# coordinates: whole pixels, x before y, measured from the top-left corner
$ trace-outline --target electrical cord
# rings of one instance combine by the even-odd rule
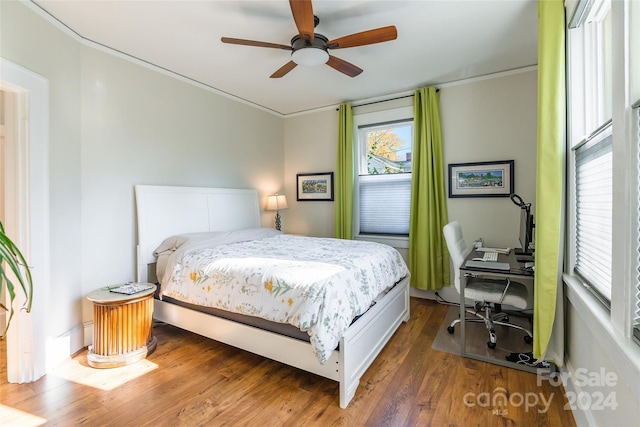
[[[459,308],[460,304],[455,302],[451,302],[445,299],[437,292],[435,292],[436,300],[439,304],[446,305],[457,306]],[[472,305],[465,305],[465,308],[474,308],[474,306]]]

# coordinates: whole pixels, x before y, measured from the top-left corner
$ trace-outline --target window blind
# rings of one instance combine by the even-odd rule
[[[575,178],[576,188],[576,256],[575,273],[581,277],[585,283],[603,303],[610,307],[611,294],[612,232],[612,142],[611,122],[608,122],[574,149],[575,153],[576,174]]]
[[[409,235],[410,202],[411,194],[411,173],[399,173],[397,174],[362,175],[359,178],[359,193],[360,213],[359,222],[360,234],[378,234]]]

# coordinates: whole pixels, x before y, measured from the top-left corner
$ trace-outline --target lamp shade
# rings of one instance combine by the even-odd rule
[[[298,65],[307,66],[315,66],[323,64],[327,62],[329,58],[329,54],[323,49],[312,47],[302,48],[294,51],[291,56],[293,61]]]
[[[285,195],[281,195],[276,193],[276,194],[268,196],[267,208],[266,209],[270,211],[276,211],[281,210],[288,209],[288,207]]]

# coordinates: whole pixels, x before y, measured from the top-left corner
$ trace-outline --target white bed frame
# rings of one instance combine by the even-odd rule
[[[314,355],[309,343],[165,302],[156,300],[154,308],[154,318],[158,320],[207,337],[339,382],[340,406],[345,409],[355,394],[360,378],[371,364],[402,322],[409,320],[409,297],[408,276],[386,294],[382,299],[350,326],[340,341],[339,350],[334,351],[325,365],[320,364]],[[260,226],[260,209],[256,190],[135,185],[137,215],[137,282],[148,282],[148,266],[156,262],[153,251],[166,237],[177,234],[210,231],[230,231]]]

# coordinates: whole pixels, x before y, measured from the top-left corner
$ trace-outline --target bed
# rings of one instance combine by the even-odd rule
[[[331,302],[321,301],[317,307],[328,318],[343,320],[331,324],[327,333],[315,327],[328,322],[318,322],[319,315],[309,315],[297,309],[318,298],[306,298],[305,304],[297,304],[304,299],[302,295],[288,294],[273,284],[291,284],[294,276],[310,280],[309,270],[319,271],[310,259],[303,259],[304,249],[292,256],[286,251],[287,247],[325,247],[330,244],[352,244],[345,241],[284,235],[271,229],[260,228],[260,208],[256,190],[136,185],[135,189],[137,220],[137,282],[156,282],[156,269],[163,279],[161,300],[155,300],[154,318],[158,320],[339,382],[339,405],[345,409],[354,396],[361,376],[371,364],[402,322],[409,319],[408,271],[398,277],[398,271],[393,272],[395,279],[385,278],[375,291],[362,291],[373,294],[370,301],[359,302],[368,306],[354,308],[362,298],[353,290],[341,298],[350,301],[353,319],[332,312],[326,314]],[[203,289],[219,288],[225,292],[231,292],[218,283],[231,281],[209,273],[208,267],[188,267],[189,262],[200,261],[204,253],[208,256],[228,256],[215,262],[238,261],[233,265],[225,265],[225,273],[248,260],[257,261],[257,270],[236,281],[245,294],[250,294],[258,299],[237,302],[238,295],[210,297]],[[244,321],[233,316],[262,317],[261,311],[270,314],[263,319],[274,325],[285,325],[298,331],[298,335],[260,324]],[[222,308],[239,312],[229,316],[199,309],[209,299],[226,302]],[[354,288],[366,289],[361,283],[370,282],[369,274],[379,278],[383,274],[374,268],[369,272],[360,268],[359,273],[344,280],[359,281]],[[314,276],[313,281],[327,282],[322,289],[331,284],[337,274],[330,280]],[[183,283],[190,280],[199,284],[191,290]],[[263,307],[263,301],[273,296],[278,297]],[[299,285],[288,286],[286,291],[295,292]],[[265,276],[268,274],[285,274],[285,280],[278,276]],[[208,239],[221,242],[209,247]],[[308,339],[300,338],[300,328],[304,331]],[[350,256],[349,262],[354,263],[358,256]],[[251,282],[253,276],[261,277],[257,282]],[[343,266],[335,267],[342,274]],[[256,231],[260,238],[252,237]],[[257,250],[251,255],[247,250]]]

